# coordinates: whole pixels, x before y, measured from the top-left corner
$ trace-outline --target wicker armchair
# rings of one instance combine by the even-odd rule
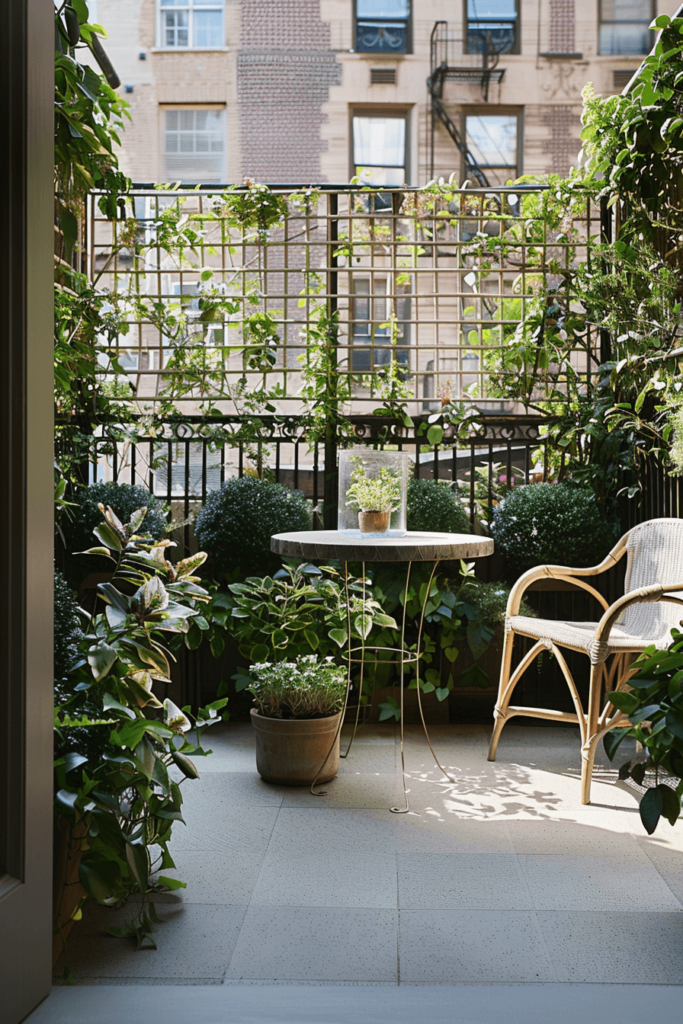
[[[590,790],[597,742],[611,729],[628,724],[628,718],[609,703],[603,704],[603,691],[626,689],[635,656],[651,645],[666,649],[671,643],[671,628],[680,626],[683,611],[674,605],[683,605],[682,599],[673,595],[683,589],[683,519],[654,519],[641,524],[628,531],[598,566],[582,569],[548,565],[531,569],[521,576],[510,593],[507,608],[501,674],[488,759],[494,761],[502,730],[508,719],[518,715],[578,724],[581,738],[581,797],[584,804],[590,803]],[[599,622],[575,622],[532,618],[518,614],[522,597],[531,583],[546,578],[570,582],[591,593],[605,610]],[[556,656],[572,696],[575,713],[510,705],[512,694],[523,673],[543,650],[550,650]],[[625,594],[610,606],[586,580],[614,566],[626,554],[628,559],[625,581]],[[574,681],[560,647],[586,653],[590,660],[590,676],[588,710],[584,710]],[[532,638],[537,641],[510,674],[515,634]]]

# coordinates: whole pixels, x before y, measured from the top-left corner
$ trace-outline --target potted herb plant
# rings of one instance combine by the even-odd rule
[[[320,782],[327,782],[336,775],[339,765],[340,722],[346,689],[346,671],[328,658],[321,661],[315,655],[297,656],[294,662],[260,663],[251,666],[252,682],[248,688],[257,706],[251,710],[251,718],[256,734],[257,771],[266,782],[295,786],[310,785],[317,777]]]
[[[358,508],[359,532],[367,534],[383,534],[389,529],[391,513],[399,508],[401,503],[401,479],[397,470],[383,465],[376,476],[370,477],[360,460],[353,460],[358,463],[352,472],[350,485],[346,492],[346,506]]]

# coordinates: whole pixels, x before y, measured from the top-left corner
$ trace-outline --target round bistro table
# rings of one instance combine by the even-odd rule
[[[371,537],[335,531],[305,531],[273,535],[271,539],[271,550],[278,555],[314,561],[337,560],[344,564],[344,583],[348,623],[347,636],[347,686],[343,711],[332,745],[310,788],[314,796],[317,781],[337,741],[344,720],[351,684],[352,663],[360,665],[360,679],[356,717],[352,737],[342,757],[348,757],[357,730],[361,703],[364,669],[369,652],[374,652],[374,664],[378,663],[377,651],[390,652],[398,657],[392,663],[399,665],[400,687],[400,737],[404,807],[391,807],[393,813],[407,813],[409,809],[405,778],[404,739],[404,674],[406,664],[415,664],[419,712],[426,739],[435,762],[444,775],[452,781],[439,762],[429,737],[422,706],[419,672],[424,617],[433,578],[439,562],[486,556],[493,554],[494,544],[492,539],[473,535],[408,532],[402,537]],[[366,645],[362,635],[360,646],[354,646],[351,638],[348,564],[359,561],[362,565],[362,596],[365,603],[366,563],[393,562],[407,563],[402,619],[400,629],[400,648],[391,648]],[[422,606],[415,652],[405,648],[405,638],[407,594],[413,562],[433,563]]]

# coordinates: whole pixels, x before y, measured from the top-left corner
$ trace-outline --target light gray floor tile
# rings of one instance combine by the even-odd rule
[[[158,911],[162,923],[154,926],[154,936],[159,948],[136,951],[134,940],[116,938],[105,933],[108,926],[120,927],[134,916],[137,908],[132,905],[116,910],[95,906],[88,907],[81,924],[70,933],[66,952],[61,955],[56,967],[56,975],[60,975],[65,964],[69,963],[76,979],[125,979],[143,982],[147,979],[222,981],[246,911],[244,906],[174,906],[159,904]]]
[[[565,982],[608,983],[639,983],[646,979],[648,984],[683,985],[683,959],[680,954],[683,943],[683,914],[653,914],[602,911],[596,912],[538,913],[538,918],[560,981]]]
[[[179,822],[174,825],[172,837],[169,847],[172,853],[188,850],[225,852],[236,856],[251,854],[260,858],[265,854],[278,814],[278,806],[260,806],[250,807],[238,804],[235,808],[227,800],[222,800],[212,807],[210,801],[205,801],[198,805],[185,805],[183,809],[185,824]]]
[[[352,857],[357,853],[371,853],[380,857],[389,854],[393,855],[395,846],[396,816],[387,811],[367,811],[355,809],[320,807],[320,802],[311,797],[311,806],[304,808],[283,807],[280,811],[272,836],[269,853],[276,850],[284,857],[337,854]]]
[[[524,910],[529,908],[529,890],[520,868],[517,857],[514,853],[479,853],[475,854],[398,854],[399,904],[400,910],[438,909]]]
[[[612,859],[633,859],[640,862],[637,839],[629,833],[610,831],[599,827],[601,816],[598,811],[595,815],[595,826],[583,825],[574,821],[540,821],[514,820],[507,823],[514,848],[520,854],[552,854],[594,856],[605,856]]]
[[[588,857],[557,855],[520,855],[520,862],[533,899],[533,905],[537,910],[616,911],[641,911],[645,913],[675,912],[681,910],[680,904],[651,863],[639,853],[631,860],[615,859],[602,855]]]
[[[222,807],[235,808],[238,804],[242,807],[280,806],[286,787],[265,783],[257,773],[254,762],[253,772],[236,772],[206,773],[199,779],[183,786],[184,809],[200,808],[211,816],[214,810]]]
[[[680,903],[683,904],[683,852],[679,849],[659,845],[650,838],[639,840],[639,845]]]
[[[553,982],[557,978],[534,912],[518,911],[456,910],[408,910],[400,912],[399,952],[401,984],[452,984]]]
[[[399,775],[361,775],[343,774],[320,787],[326,791],[325,796],[313,797],[307,787],[289,787],[283,797],[282,807],[304,807],[310,804],[310,800],[315,800],[323,807],[353,807],[386,808],[397,805],[403,799]]]
[[[176,868],[162,871],[163,875],[182,880],[188,887],[155,898],[168,902],[180,902],[184,904],[208,904],[247,905],[251,899],[265,854],[257,851],[236,853],[225,851],[180,851],[174,854]]]
[[[360,853],[354,849],[321,852],[291,857],[284,856],[276,843],[272,843],[262,866],[251,900],[251,906],[298,907],[386,908],[395,910],[397,906],[397,871],[395,855],[385,852],[384,856],[372,853]]]
[[[397,982],[397,912],[392,910],[250,907],[248,911],[225,979],[307,980],[341,982]]]
[[[396,772],[397,763],[396,748],[392,738],[389,742],[379,743],[362,742],[356,739],[352,746],[348,757],[339,759],[339,775],[358,774],[389,774],[393,776]],[[346,749],[344,742],[342,742],[342,750]]]

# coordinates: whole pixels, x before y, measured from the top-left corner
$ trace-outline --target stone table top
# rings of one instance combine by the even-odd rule
[[[494,543],[491,538],[474,535],[445,533],[409,532],[402,537],[391,536],[386,538],[370,537],[366,539],[358,534],[343,533],[336,531],[304,531],[277,534],[271,537],[271,550],[275,553],[287,557],[307,558],[312,560],[337,559],[344,561],[389,562],[451,560],[487,556],[494,552]]]

